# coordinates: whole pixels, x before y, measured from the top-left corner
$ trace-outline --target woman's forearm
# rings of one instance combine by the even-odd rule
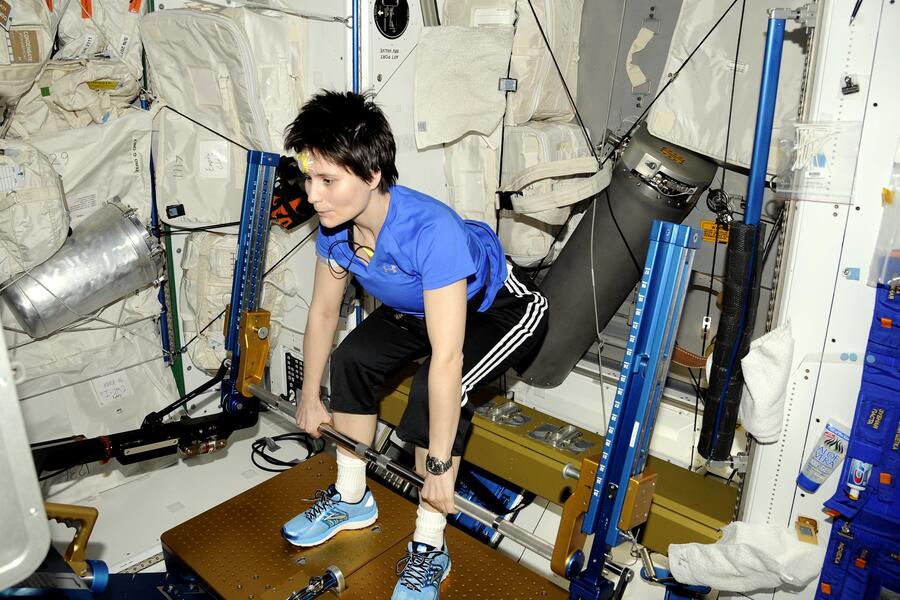
[[[450,457],[457,430],[461,408],[461,387],[462,353],[446,357],[432,356],[428,379],[429,403],[429,454],[443,461]]]
[[[318,314],[310,312],[308,316],[304,335],[303,348],[304,372],[301,397],[310,394],[318,397],[320,387],[325,374],[325,368],[331,352],[339,318],[337,314]]]

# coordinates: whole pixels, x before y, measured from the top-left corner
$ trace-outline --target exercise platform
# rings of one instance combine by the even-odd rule
[[[311,577],[322,575],[330,565],[338,566],[346,580],[346,590],[339,596],[344,600],[386,600],[397,582],[395,563],[406,555],[406,547],[414,531],[416,506],[370,479],[369,484],[379,506],[379,520],[366,530],[343,532],[321,546],[310,548],[297,548],[284,541],[280,532],[282,524],[309,506],[303,499],[313,498],[316,490],[325,488],[334,481],[336,465],[333,456],[319,455],[283,473],[164,533],[161,538],[169,571],[183,571],[195,577],[206,590],[226,600],[283,600],[296,590],[307,586]],[[442,600],[498,599],[523,600],[534,598],[564,600],[568,592],[450,525],[445,533],[452,557],[452,571],[440,590]],[[332,593],[326,593],[322,598],[337,597]]]

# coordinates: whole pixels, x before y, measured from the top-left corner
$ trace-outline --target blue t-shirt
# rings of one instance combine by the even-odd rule
[[[374,256],[370,258],[368,265],[355,256],[348,242],[349,223],[330,229],[320,226],[317,241],[317,254],[338,270],[349,270],[369,294],[399,312],[424,316],[424,290],[438,289],[463,279],[467,280],[467,298],[472,299],[484,288],[484,297],[478,309],[481,313],[489,308],[507,276],[506,259],[501,245],[495,233],[483,222],[462,220],[450,207],[427,195],[402,186],[392,186],[390,190],[390,202],[387,216],[376,241]]]

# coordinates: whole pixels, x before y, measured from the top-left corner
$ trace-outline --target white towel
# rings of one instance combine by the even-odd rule
[[[515,28],[506,26],[476,27],[441,26],[423,28],[419,41],[415,78],[414,114],[417,147],[420,149],[453,141],[472,131],[488,136],[499,124],[506,106],[506,94],[499,89],[499,80],[507,75]]]
[[[744,428],[760,443],[772,443],[778,440],[783,425],[785,392],[789,378],[793,355],[794,341],[789,322],[752,342],[748,353],[741,361],[744,379],[744,391],[739,411],[739,417]]]
[[[723,538],[714,544],[675,544],[668,547],[669,566],[673,577],[681,583],[692,585],[706,585],[721,591],[744,592],[774,588],[786,585],[803,587],[818,575],[821,569],[827,544],[823,539],[817,546],[798,541],[795,529],[738,522],[732,522],[723,529]]]

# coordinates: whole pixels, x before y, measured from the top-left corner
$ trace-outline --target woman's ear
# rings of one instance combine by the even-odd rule
[[[370,187],[370,191],[374,191],[379,187],[381,180],[381,173],[380,169],[378,170],[372,171],[371,178],[367,183]]]

